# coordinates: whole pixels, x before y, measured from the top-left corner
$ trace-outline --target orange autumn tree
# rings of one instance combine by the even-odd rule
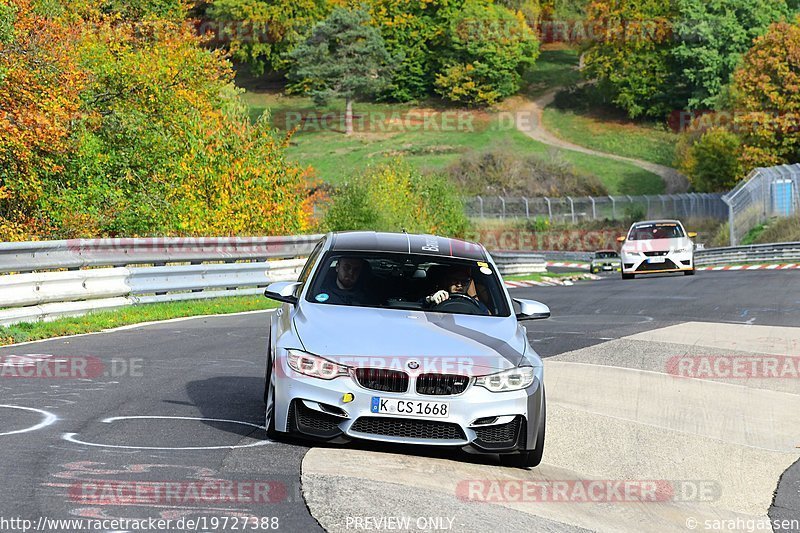
[[[79,95],[85,79],[74,54],[75,30],[59,21],[39,13],[30,0],[0,0],[0,240],[21,240],[47,231],[48,223],[36,207],[41,200],[48,181],[64,170],[59,161],[67,150],[71,124],[77,115],[79,107]]]
[[[238,235],[298,233],[310,225],[309,187],[306,170],[284,159],[285,139],[276,136],[266,120],[252,124],[234,86],[232,67],[223,53],[205,47],[179,0],[152,3],[161,11],[149,13],[147,1],[136,4],[142,9],[127,9],[127,3],[104,0],[65,0],[51,16],[37,15],[40,8],[17,1],[0,0],[6,11],[0,11],[0,58],[0,100],[6,121],[17,125],[14,133],[3,127],[0,194],[4,232],[0,239],[48,237],[56,238],[149,235]]]
[[[773,24],[765,35],[756,40],[753,47],[745,54],[742,64],[735,73],[732,92],[735,104],[743,113],[736,118],[736,126],[743,139],[744,148],[741,158],[743,165],[748,169],[761,166],[800,162],[800,16],[792,23],[784,22]]]

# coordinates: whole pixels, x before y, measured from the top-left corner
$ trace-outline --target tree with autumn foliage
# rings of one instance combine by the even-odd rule
[[[207,48],[178,0],[144,0],[116,5],[113,0],[74,0],[48,16],[27,0],[0,1],[0,105],[5,112],[0,119],[0,239],[178,235],[254,235],[298,233],[310,228],[309,171],[285,160],[286,138],[278,137],[265,118],[252,125],[233,81],[233,71],[224,53]]]
[[[73,44],[78,35],[74,28],[40,13],[31,0],[0,0],[0,240],[19,240],[48,230],[48,220],[38,212],[37,206],[42,199],[48,182],[62,171],[61,156],[68,149],[72,122],[78,117],[80,104],[79,95],[84,86],[85,76],[79,67]]]
[[[736,119],[736,127],[743,140],[742,162],[746,168],[800,162],[800,16],[793,23],[783,22],[772,25],[765,35],[756,40],[755,44],[745,55],[741,65],[734,74],[732,97],[735,108],[741,112]]]

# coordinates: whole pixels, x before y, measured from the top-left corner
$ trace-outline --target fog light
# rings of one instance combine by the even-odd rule
[[[345,403],[349,403],[353,401],[354,399],[354,395],[351,393],[345,393],[342,398],[342,401]]]

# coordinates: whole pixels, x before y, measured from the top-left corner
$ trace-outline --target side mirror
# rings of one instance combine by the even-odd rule
[[[626,239],[626,237],[624,236],[619,236],[621,237],[617,237],[616,241],[622,243],[624,243]]]
[[[284,281],[282,282],[276,282],[269,285],[264,292],[264,296],[266,297],[280,302],[292,304],[297,304],[298,300],[293,294],[295,290],[300,284],[300,282],[290,282]]]
[[[520,305],[520,312],[515,315],[518,320],[531,320],[546,319],[550,317],[551,313],[549,307],[541,302],[531,300],[517,299],[512,300]]]
[[[689,238],[693,238],[697,237],[697,233],[695,232],[688,232],[687,234]]]

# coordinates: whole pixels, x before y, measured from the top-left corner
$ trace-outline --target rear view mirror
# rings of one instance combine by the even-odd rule
[[[551,313],[549,307],[541,302],[531,300],[517,299],[512,300],[520,305],[520,312],[516,314],[517,320],[529,320],[546,319],[550,317]]]
[[[695,232],[688,232],[687,234],[689,238],[693,238],[697,237],[697,233]]]
[[[285,303],[296,304],[298,300],[294,295],[294,291],[300,284],[300,282],[290,282],[285,281],[281,282],[276,282],[269,285],[266,289],[264,295],[268,298]]]
[[[626,238],[625,236],[619,236],[621,237],[617,237],[616,241],[621,243],[625,242]]]

